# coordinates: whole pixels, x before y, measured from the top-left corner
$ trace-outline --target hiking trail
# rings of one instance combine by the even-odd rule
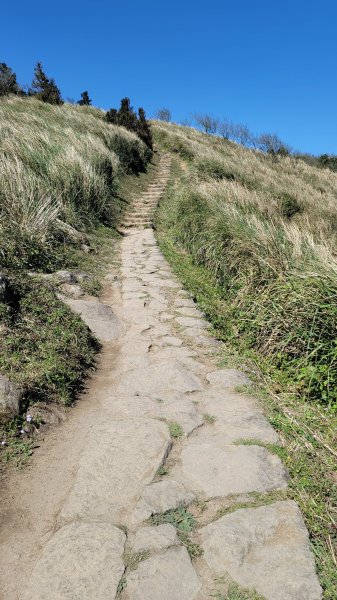
[[[236,391],[237,386],[250,383],[246,375],[233,369],[216,369],[217,343],[208,332],[209,324],[173,274],[158,247],[151,224],[153,211],[165,188],[170,172],[171,156],[162,155],[156,180],[135,201],[121,223],[125,233],[120,246],[120,273],[116,282],[112,275],[102,302],[93,299],[68,301],[80,313],[103,343],[101,362],[82,401],[77,404],[68,420],[51,433],[52,442],[46,456],[38,452],[29,468],[12,482],[6,506],[8,522],[4,527],[4,542],[0,555],[2,567],[0,581],[6,600],[107,600],[205,600],[217,591],[225,595],[229,580],[255,591],[268,600],[320,600],[322,593],[317,577],[306,528],[297,503],[285,498],[287,475],[282,461],[264,445],[279,443],[277,434],[265,418],[257,400]]]

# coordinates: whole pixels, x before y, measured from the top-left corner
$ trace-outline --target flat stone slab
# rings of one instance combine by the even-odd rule
[[[66,297],[62,297],[62,300],[76,313],[80,315],[83,320],[98,339],[104,342],[109,342],[117,339],[122,330],[121,323],[113,313],[110,307],[95,299],[89,300],[84,300],[74,299]]]
[[[264,448],[257,446],[245,446],[221,445],[218,438],[211,439],[193,443],[186,442],[186,446],[181,450],[180,465],[176,465],[172,470],[172,477],[177,480],[184,481],[184,485],[193,491],[202,493],[207,497],[221,497],[252,492],[265,492],[276,489],[283,489],[287,487],[287,475],[283,465],[279,458],[269,452]]]
[[[177,308],[176,311],[180,314],[184,316],[200,318],[204,318],[204,315],[200,310],[195,307],[186,306],[182,306]]]
[[[176,316],[175,321],[182,326],[185,327],[189,328],[190,327],[196,330],[200,329],[204,329],[210,327],[210,324],[205,321],[205,320],[193,317],[190,317],[186,316],[184,317],[177,317]]]
[[[163,462],[171,446],[171,442],[166,424],[158,420],[139,418],[131,418],[113,421],[109,420],[95,423],[90,431],[87,446],[82,456],[74,486],[62,509],[61,519],[66,520],[85,518],[95,518],[103,519],[117,523],[123,523],[123,518],[127,519],[128,510],[135,505],[144,487],[151,482],[159,467]]]
[[[143,491],[142,495],[135,508],[133,515],[132,522],[137,524],[147,519],[153,514],[158,514],[177,507],[183,504],[187,504],[191,502],[195,499],[195,494],[189,490],[181,483],[174,480],[169,477],[165,477],[162,481],[159,481],[146,486]]]
[[[201,586],[197,575],[185,547],[178,548],[170,548],[163,553],[152,557],[140,563],[136,571],[131,572],[127,578],[127,585],[123,597],[126,600],[192,600],[196,598]]]
[[[270,505],[257,508],[240,509],[222,518],[199,530],[201,544],[204,550],[204,559],[214,575],[221,575],[227,572],[240,586],[253,588],[267,600],[321,600],[322,592],[316,574],[313,556],[310,550],[308,534],[299,509],[295,501],[280,501]]]
[[[127,393],[130,395],[137,393],[144,395],[151,396],[159,395],[166,392],[178,392],[183,393],[197,391],[203,389],[199,380],[193,373],[187,372],[183,364],[175,360],[165,362],[161,362],[144,369],[135,369],[125,373],[122,380],[117,387],[116,393]]]
[[[108,523],[84,523],[74,522],[63,527],[55,533],[46,545],[31,574],[25,593],[21,596],[22,600],[105,600],[109,598],[115,598],[119,581],[124,571],[123,555],[125,540],[125,534],[119,529]]]
[[[163,524],[153,527],[144,527],[138,530],[135,535],[134,542],[132,546],[134,553],[143,550],[159,551],[178,543],[178,540],[176,528],[169,524]]]
[[[279,439],[277,433],[267,421],[256,399],[245,395],[218,389],[208,391],[201,395],[200,410],[216,418],[212,428],[214,431],[222,435],[224,440],[228,442],[244,439],[257,440],[267,443],[278,443]]]
[[[206,378],[212,386],[217,387],[224,389],[233,389],[237,386],[242,385],[249,385],[253,382],[242,372],[235,369],[223,369],[208,374]]]

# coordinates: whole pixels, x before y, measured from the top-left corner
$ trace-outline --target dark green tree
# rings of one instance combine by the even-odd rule
[[[140,107],[138,111],[137,129],[136,131],[141,140],[152,150],[153,148],[153,142],[151,128],[150,123],[147,121],[144,109]]]
[[[112,108],[106,113],[105,117],[108,122],[112,124],[117,124],[117,117],[118,113],[117,109],[113,108]]]
[[[117,121],[118,125],[122,126],[131,131],[136,132],[137,128],[137,116],[130,104],[130,99],[126,97],[121,100],[120,110],[119,108],[117,116]]]
[[[85,106],[89,106],[93,103],[92,102],[89,96],[88,91],[85,91],[81,93],[81,98],[77,103],[78,105]]]
[[[34,78],[29,93],[35,96],[42,101],[47,103],[59,105],[63,104],[63,102],[60,91],[55,82],[53,78],[49,79],[43,71],[42,64],[38,61],[34,70]]]
[[[17,82],[16,74],[12,70],[6,63],[0,63],[0,96],[11,94],[17,94],[21,92],[21,90]]]

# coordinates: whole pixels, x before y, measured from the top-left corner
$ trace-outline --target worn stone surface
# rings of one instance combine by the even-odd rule
[[[142,550],[160,551],[178,542],[176,528],[169,524],[163,524],[153,527],[145,527],[141,528],[136,532],[132,548],[135,553]]]
[[[139,418],[135,419],[130,418],[107,422],[103,420],[95,423],[90,432],[88,442],[80,463],[75,484],[62,510],[61,517],[64,520],[87,518],[103,519],[117,523],[127,522],[127,513],[136,503],[144,487],[151,482],[155,474],[165,458],[170,448],[170,439],[166,424],[160,421]]]
[[[19,406],[22,395],[22,392],[17,385],[13,383],[6,377],[0,374],[0,423],[4,423],[8,421],[19,414]]]
[[[213,432],[223,436],[223,440],[227,442],[239,440],[252,440],[256,439],[265,443],[278,443],[279,439],[275,431],[267,421],[263,414],[262,410],[259,406],[256,399],[248,396],[225,390],[212,389],[200,395],[200,410],[214,417],[215,421],[212,427]],[[207,431],[205,437],[209,436],[211,432]]]
[[[60,270],[52,274],[52,276],[55,280],[61,284],[74,284],[77,282],[77,278],[75,274],[69,271],[65,270]]]
[[[235,369],[223,369],[208,374],[207,379],[211,385],[225,389],[235,389],[236,386],[243,385],[247,385],[251,384],[251,380],[243,373]]]
[[[223,517],[200,530],[200,538],[204,553],[204,559],[215,576],[219,576],[226,572],[239,584],[244,587],[254,588],[268,600],[320,600],[322,593],[316,576],[313,556],[310,550],[308,536],[299,508],[294,501],[281,501],[270,505],[257,508],[240,509]]]
[[[80,300],[71,298],[63,297],[64,302],[75,312],[79,314],[89,328],[96,336],[101,341],[108,342],[116,340],[121,331],[121,325],[119,321],[113,313],[110,307],[96,299]]]
[[[250,492],[265,492],[277,489],[284,489],[287,485],[287,477],[286,472],[279,458],[269,452],[264,448],[256,446],[238,446],[222,444],[220,438],[211,438],[208,440],[187,442],[181,451],[180,464],[175,466],[172,472],[172,477],[184,482],[185,486],[194,491],[198,491],[208,497],[225,496]]]
[[[162,481],[156,482],[146,486],[143,491],[142,495],[135,508],[132,519],[132,523],[140,523],[148,518],[153,514],[164,512],[172,508],[177,508],[179,505],[191,503],[195,498],[195,494],[186,488],[183,484],[173,480],[169,477],[165,477]]]
[[[197,318],[193,317],[186,316],[182,317],[176,317],[175,320],[178,324],[184,327],[190,327],[196,329],[194,330],[203,329],[210,327],[208,323],[202,319]]]
[[[83,290],[79,285],[75,284],[64,283],[60,285],[60,290],[61,290],[63,294],[69,295],[71,297],[76,299],[84,296],[86,294]]]
[[[193,600],[197,595],[201,587],[198,577],[192,564],[186,549],[183,547],[178,548],[170,548],[163,553],[152,557],[140,563],[136,571],[131,572],[127,578],[127,586],[123,598],[127,600]]]
[[[104,600],[115,597],[118,584],[124,570],[124,565],[122,557],[124,549],[125,535],[121,530],[108,523],[81,523],[75,522],[65,526],[58,531],[46,545],[30,577],[26,591],[21,595],[22,600]]]
[[[146,369],[134,369],[125,374],[117,389],[119,393],[127,393],[131,395],[135,393],[141,393],[144,395],[154,396],[164,392],[179,392],[183,393],[197,391],[202,389],[201,383],[196,376],[192,373],[187,372],[183,365],[178,361],[173,360],[152,365]]]

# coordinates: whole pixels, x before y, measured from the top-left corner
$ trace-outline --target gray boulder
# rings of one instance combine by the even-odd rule
[[[19,411],[19,406],[22,395],[22,391],[6,377],[0,374],[0,422],[4,423],[8,421],[12,418],[18,415]]]

